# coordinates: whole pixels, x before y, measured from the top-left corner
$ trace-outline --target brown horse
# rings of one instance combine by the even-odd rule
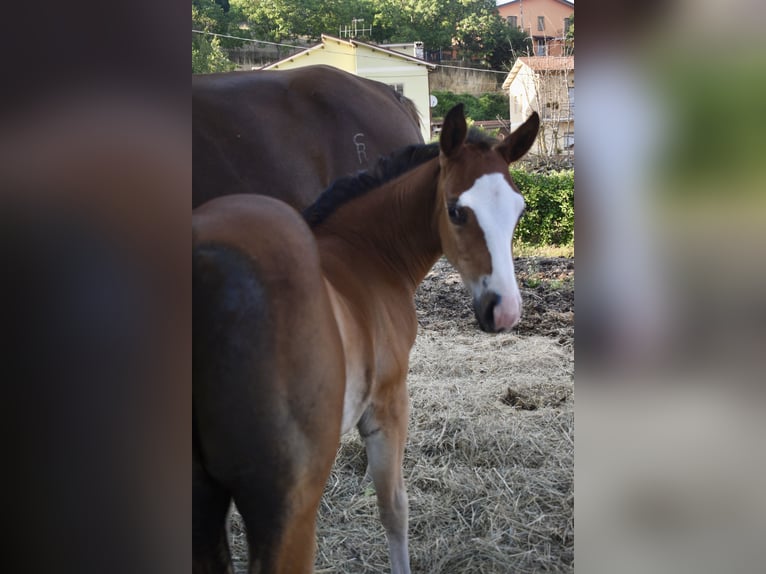
[[[217,196],[240,193],[258,193],[281,199],[299,210],[307,208],[329,184],[337,178],[370,168],[378,158],[404,146],[423,142],[417,111],[413,103],[383,83],[359,77],[330,66],[310,66],[293,70],[240,72],[192,76],[192,108],[193,208]],[[289,154],[273,142],[293,141],[301,145],[291,145]]]
[[[401,470],[408,423],[407,373],[409,353],[418,330],[413,296],[418,285],[442,253],[455,265],[472,294],[479,326],[490,333],[511,329],[521,317],[521,301],[512,263],[511,240],[525,203],[509,176],[508,164],[524,155],[536,137],[540,121],[536,114],[502,142],[469,139],[461,104],[447,113],[439,145],[413,146],[380,162],[374,171],[339,180],[304,214],[309,225],[281,201],[255,195],[218,198],[194,213],[193,481],[193,555],[195,572],[226,572],[229,559],[224,523],[230,498],[235,500],[246,526],[250,548],[250,572],[311,572],[313,563],[316,510],[342,434],[356,426],[365,444],[394,574],[409,573],[407,498]]]

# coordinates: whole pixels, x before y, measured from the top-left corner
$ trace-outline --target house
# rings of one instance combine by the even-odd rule
[[[524,31],[532,39],[535,56],[561,56],[566,55],[564,38],[569,30],[574,12],[574,3],[568,0],[511,0],[497,5],[499,15],[511,26],[519,28]]]
[[[511,130],[515,129],[523,123],[533,110],[539,112],[541,119],[540,135],[532,152],[541,155],[555,155],[561,153],[572,153],[574,148],[574,56],[546,56],[542,57],[518,57],[502,86],[509,96]]]
[[[330,65],[365,78],[379,81],[389,85],[415,103],[421,119],[421,130],[425,142],[430,141],[430,94],[429,73],[437,67],[426,61],[397,50],[352,39],[344,40],[327,35],[321,35],[321,43],[284,59],[263,67],[262,69],[278,70],[318,64]]]

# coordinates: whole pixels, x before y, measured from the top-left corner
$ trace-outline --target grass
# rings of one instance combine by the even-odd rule
[[[513,253],[515,257],[537,257],[552,258],[559,257],[574,258],[574,244],[560,246],[552,245],[532,245],[521,243],[514,243],[513,248]]]

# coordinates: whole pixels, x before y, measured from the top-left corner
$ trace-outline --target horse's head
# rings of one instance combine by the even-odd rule
[[[439,231],[444,253],[459,272],[473,296],[474,312],[483,331],[494,332],[509,330],[519,322],[522,311],[522,302],[515,276],[512,254],[512,238],[518,221],[524,210],[525,202],[510,177],[508,167],[510,163],[519,159],[528,151],[537,136],[539,121],[538,113],[533,113],[526,122],[502,141],[494,144],[466,142],[467,128],[461,103],[450,110],[445,118],[440,138],[440,175],[439,188],[441,207],[439,211]]]

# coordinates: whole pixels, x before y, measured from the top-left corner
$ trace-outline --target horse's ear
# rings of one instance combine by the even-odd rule
[[[519,159],[524,156],[531,147],[537,136],[540,122],[538,112],[533,112],[531,116],[516,130],[506,137],[504,141],[496,146],[497,152],[498,150],[508,164]]]
[[[440,137],[440,149],[445,156],[449,157],[456,153],[461,147],[466,139],[467,129],[463,108],[463,104],[459,103],[449,110],[444,120]]]

